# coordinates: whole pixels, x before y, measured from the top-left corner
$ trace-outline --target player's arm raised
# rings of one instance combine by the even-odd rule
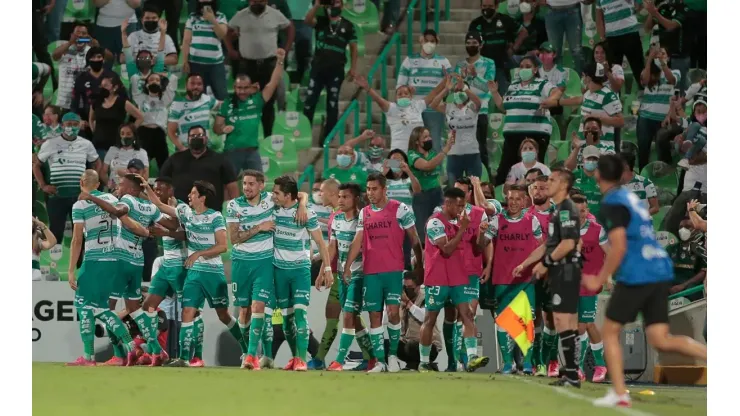
[[[469,224],[469,219],[464,211],[463,216],[460,221],[460,226],[457,232],[454,237],[450,240],[447,239],[446,236],[439,238],[435,243],[440,249],[444,258],[449,258],[455,251],[458,247],[462,240]]]
[[[79,196],[79,200],[87,200],[92,202],[98,206],[113,217],[120,218],[128,214],[129,210],[128,206],[124,204],[119,205],[115,206],[100,198],[84,191],[82,191]]]
[[[168,201],[161,201],[149,184],[148,181],[138,174],[137,176],[141,181],[141,185],[145,190],[144,198],[145,197],[156,206],[163,213],[167,215],[172,218],[177,218],[177,212],[176,207],[173,207],[167,204]]]

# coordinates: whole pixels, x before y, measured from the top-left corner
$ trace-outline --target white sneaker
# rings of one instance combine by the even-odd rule
[[[464,363],[458,362],[457,365],[457,369],[456,367],[457,372],[465,372],[465,368],[463,364]]]
[[[400,365],[396,356],[392,355],[388,357],[387,371],[393,373],[399,372],[400,370]]]
[[[263,369],[270,369],[274,368],[274,364],[273,360],[265,356],[262,356],[259,361],[260,367]]]
[[[245,362],[246,354],[242,354],[240,357],[241,364],[240,368],[243,369],[245,369]]]
[[[381,362],[377,362],[374,367],[368,370],[367,373],[377,373],[386,372],[387,368],[385,364]]]
[[[688,159],[684,158],[680,160],[677,165],[682,168],[688,170],[689,168],[689,164]]]
[[[631,401],[630,397],[628,393],[621,395],[616,394],[614,390],[610,388],[605,396],[599,399],[593,400],[593,405],[597,407],[631,407]]]

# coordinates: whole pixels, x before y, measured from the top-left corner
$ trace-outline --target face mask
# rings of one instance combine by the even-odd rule
[[[542,53],[544,54],[540,54],[539,58],[542,63],[548,65],[552,65],[554,62],[554,55],[549,53]]]
[[[152,61],[149,59],[137,59],[137,67],[141,70],[139,71],[145,72],[150,70],[152,66]]]
[[[533,77],[534,73],[532,68],[523,68],[519,70],[519,76],[522,81],[530,81]]]
[[[404,287],[404,292],[406,295],[410,300],[414,300],[416,297],[417,296],[416,289],[407,287]]]
[[[158,94],[162,91],[161,88],[160,84],[153,83],[148,86],[148,91],[151,93]]]
[[[331,7],[329,10],[329,16],[332,17],[337,17],[341,15],[342,9],[341,7]]]
[[[482,14],[486,19],[490,19],[494,16],[495,12],[495,10],[490,8],[485,8],[487,9],[482,9]]]
[[[253,13],[257,15],[261,15],[265,10],[266,5],[262,4],[253,4],[255,5],[250,5],[250,9]]]
[[[682,227],[684,228],[680,228],[678,232],[679,236],[679,237],[682,241],[686,241],[690,238],[691,234],[691,230],[688,229],[688,228]]]
[[[80,128],[77,126],[64,126],[63,131],[64,135],[71,138],[76,138],[79,132]]]
[[[102,99],[106,99],[111,95],[111,91],[107,89],[101,87],[100,91],[99,92],[99,98]]]
[[[456,92],[453,97],[453,102],[458,105],[464,104],[467,100],[468,98],[466,93],[461,91],[460,92]]]
[[[523,14],[527,14],[531,12],[532,10],[532,5],[529,3],[525,2],[521,2],[519,5],[520,12]]]
[[[341,155],[337,155],[337,163],[340,167],[344,168],[349,167],[349,166],[351,162],[351,157],[350,155],[340,154]]]
[[[523,151],[521,154],[522,160],[523,162],[528,163],[535,161],[536,156],[536,152],[532,151]]]
[[[433,147],[433,145],[432,140],[428,140],[424,142],[423,141],[421,146],[423,150],[428,151],[430,151]]]
[[[103,65],[103,61],[90,61],[89,60],[88,65],[94,72],[98,72],[102,69]]]
[[[154,33],[157,31],[158,27],[158,21],[144,21],[143,23],[143,27],[144,31],[150,33]]]
[[[132,146],[134,141],[133,137],[122,137],[121,140],[121,145],[125,147]]]
[[[376,159],[382,157],[383,147],[371,146],[368,151],[368,153],[371,159]]]
[[[478,55],[480,48],[477,46],[466,46],[466,51],[469,56],[474,56]]]
[[[694,116],[697,121],[703,125],[706,124],[707,118],[707,114],[705,113],[703,114],[695,114],[695,116]]]
[[[429,55],[433,54],[436,48],[436,44],[432,42],[426,42],[422,44],[422,49],[424,53]]]
[[[587,131],[583,134],[587,138],[591,138],[592,142],[595,143],[599,141],[600,135],[600,131]]]
[[[411,103],[411,99],[409,98],[403,97],[405,98],[398,98],[397,103],[398,106],[402,108],[404,108],[408,107]]]
[[[593,172],[597,167],[598,162],[594,161],[585,161],[584,164],[584,169],[589,172]]]
[[[312,194],[312,199],[315,204],[322,204],[323,202],[322,197],[320,192],[317,192],[315,190]]]
[[[205,149],[206,141],[205,143],[205,138],[198,136],[189,139],[189,148],[197,152],[201,151]]]

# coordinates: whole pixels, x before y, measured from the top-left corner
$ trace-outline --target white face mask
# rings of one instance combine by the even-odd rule
[[[679,237],[682,241],[686,241],[690,238],[691,234],[691,230],[687,228],[683,227],[684,228],[680,228],[678,232],[679,236]]]
[[[426,42],[422,44],[422,49],[424,53],[429,55],[433,54],[436,48],[436,44],[432,42]]]
[[[313,192],[312,195],[313,202],[316,204],[322,204],[323,202],[322,197],[320,192]]]
[[[521,2],[519,5],[519,9],[522,14],[527,14],[531,12],[532,10],[532,6],[530,3],[526,2]]]

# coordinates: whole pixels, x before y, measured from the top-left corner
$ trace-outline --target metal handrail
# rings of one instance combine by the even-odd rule
[[[308,165],[300,176],[297,181],[297,186],[300,190],[302,185],[307,180],[309,184],[309,189],[312,189],[315,179],[315,169],[313,165]]]
[[[354,113],[354,135],[358,137],[360,128],[360,106],[358,100],[354,99],[347,108],[337,121],[337,122],[333,129],[329,132],[324,141],[323,148],[323,171],[326,172],[329,167],[329,156],[330,146],[335,136],[339,135],[339,143],[340,145],[344,144],[344,140],[346,128],[345,125],[350,115]]]
[[[691,295],[695,293],[704,291],[704,286],[703,284],[685,290],[674,294],[669,296],[669,300],[670,300]]]

